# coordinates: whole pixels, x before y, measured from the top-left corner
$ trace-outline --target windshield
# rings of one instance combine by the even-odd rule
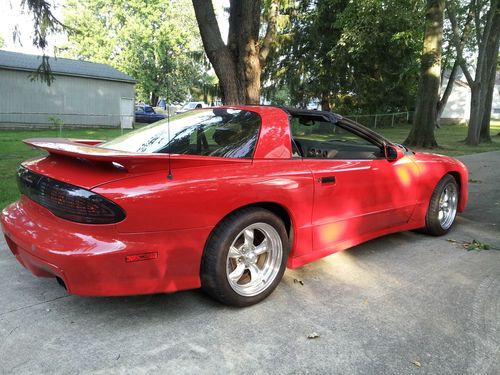
[[[99,147],[130,152],[153,153],[167,153],[215,156],[233,158],[248,158],[252,157],[260,130],[261,120],[258,114],[249,111],[219,108],[193,111],[170,120],[170,139],[169,135],[169,127],[166,119],[121,136],[111,141],[101,144]]]
[[[184,109],[195,109],[197,105],[197,103],[195,102],[190,102],[186,104],[185,104],[183,108]]]

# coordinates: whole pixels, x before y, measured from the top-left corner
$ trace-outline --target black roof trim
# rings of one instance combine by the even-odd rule
[[[350,119],[344,117],[336,113],[326,111],[310,110],[301,109],[277,106],[281,109],[285,111],[292,116],[315,116],[320,117],[327,121],[334,123],[339,123],[339,126],[343,124],[361,136],[372,140],[382,147],[388,144],[392,144],[394,143],[381,135],[366,127]]]

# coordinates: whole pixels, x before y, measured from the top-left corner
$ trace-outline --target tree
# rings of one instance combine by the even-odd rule
[[[4,40],[1,34],[0,35],[0,48],[4,46]]]
[[[344,12],[340,16],[337,24],[342,27],[342,36],[335,48],[330,52],[330,56],[336,56],[335,65],[339,62],[346,66],[347,75],[346,86],[343,91],[345,97],[350,99],[352,108],[357,112],[379,113],[412,110],[418,82],[418,58],[421,50],[423,29],[420,21],[424,11],[420,0],[359,0],[350,1]]]
[[[159,96],[168,96],[170,100],[184,101],[192,88],[204,80],[205,67],[203,54],[196,23],[189,0],[152,0],[147,2],[139,0],[104,2],[100,0],[69,0],[66,5],[65,22],[74,32],[69,33],[66,55],[75,58],[110,64],[137,79],[137,97],[156,106]]]
[[[418,77],[418,68],[417,59],[420,52],[422,30],[420,16],[421,11],[420,0],[360,0],[356,1],[336,0],[301,0],[294,9],[289,10],[289,23],[285,28],[281,28],[276,39],[277,46],[265,73],[268,81],[273,83],[266,88],[266,96],[272,100],[274,94],[279,92],[278,87],[287,86],[292,105],[304,106],[313,98],[321,100],[322,108],[328,111],[331,107],[338,111],[349,114],[362,113],[379,113],[389,111],[406,111],[413,107]]]
[[[54,77],[51,72],[48,57],[45,53],[45,50],[48,44],[48,36],[52,34],[60,32],[65,26],[52,14],[52,6],[50,2],[46,0],[21,0],[21,5],[26,8],[33,18],[33,24],[34,30],[32,40],[34,46],[42,49],[43,53],[41,63],[36,72],[32,75],[31,79],[39,79],[43,82],[45,82],[50,86],[54,79]],[[19,32],[16,28],[14,32],[14,39],[18,36]]]
[[[346,77],[345,65],[339,62],[332,52],[342,36],[342,28],[336,25],[340,15],[346,8],[348,0],[334,0],[320,1],[302,0],[294,7],[288,9],[289,22],[280,31],[276,37],[276,48],[270,55],[270,62],[269,67],[265,72],[264,81],[269,84],[265,89],[266,97],[274,102],[282,102],[283,87],[286,87],[290,98],[290,104],[304,107],[313,98],[320,98],[323,110],[330,110],[333,93],[339,93],[344,80],[339,77]]]
[[[455,1],[449,0],[447,4],[448,13],[453,32],[454,40],[460,65],[471,90],[470,116],[467,135],[465,142],[470,145],[477,145],[481,142],[491,142],[490,133],[491,102],[493,95],[495,68],[497,63],[500,39],[500,0],[470,0],[469,7],[473,10],[474,28],[474,42],[478,49],[474,78],[470,72],[469,67],[464,57],[464,49],[460,45],[459,31],[460,27],[457,17],[457,9],[460,4]]]
[[[460,67],[460,60],[457,55],[457,49],[453,43],[454,37],[452,28],[447,24],[444,30],[443,37],[447,47],[443,47],[444,62],[442,63],[441,76],[441,87],[443,84],[443,80],[445,77],[445,70],[451,68],[446,87],[441,96],[438,105],[436,120],[436,124],[439,125],[440,120],[453,89],[454,83],[458,75]],[[470,44],[471,24],[473,17],[473,12],[472,1],[469,7],[462,7],[461,12],[464,19],[463,23],[462,32],[458,41],[458,48],[463,50],[463,49],[466,44]],[[475,47],[471,45],[470,48],[472,49]]]
[[[435,139],[434,132],[436,125],[437,112],[441,79],[441,64],[445,0],[427,0],[427,5],[425,17],[425,26],[424,41],[421,59],[421,66],[419,86],[417,97],[415,113],[412,129],[404,143],[409,146],[429,148],[437,147],[437,143]]]
[[[279,3],[279,0],[269,0],[264,2],[264,7],[261,0],[230,0],[229,17],[229,31],[227,45],[222,39],[219,27],[217,23],[212,1],[202,0],[192,0],[199,28],[205,51],[214,69],[219,81],[223,102],[230,105],[239,104],[259,104],[260,100],[261,81],[260,77],[276,34]],[[264,36],[260,39],[261,13],[263,13],[267,23],[267,28]]]

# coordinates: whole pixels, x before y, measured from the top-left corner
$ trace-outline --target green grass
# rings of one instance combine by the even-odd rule
[[[37,137],[59,137],[59,130],[0,130],[0,209],[19,197],[15,179],[16,168],[21,161],[44,153],[39,150],[34,150],[22,143],[23,139]],[[467,129],[465,125],[445,126],[436,130],[436,139],[441,148],[430,150],[434,152],[454,156],[497,150],[500,150],[500,121],[492,122],[492,132],[493,144],[483,144],[477,147],[467,146],[462,142],[466,135]],[[80,138],[108,140],[116,137],[121,134],[121,129],[63,129],[61,136],[69,138]],[[410,127],[405,125],[400,127],[376,129],[379,133],[396,142],[402,142],[408,134]]]
[[[452,156],[457,156],[484,152],[500,150],[500,121],[492,121],[491,126],[491,134],[493,142],[489,143],[481,144],[475,147],[466,145],[463,141],[466,137],[467,133],[467,127],[465,124],[457,125],[449,125],[443,126],[435,131],[435,136],[439,147],[431,150],[421,150]],[[410,130],[410,125],[399,127],[391,128],[373,129],[393,141],[401,143],[405,140]]]
[[[59,137],[59,130],[0,130],[0,209],[17,199],[19,195],[16,183],[15,176],[17,166],[24,160],[43,154],[45,152],[38,150],[34,150],[23,143],[21,140],[36,137]],[[61,135],[68,138],[75,138],[98,139],[108,140],[116,137],[121,134],[121,129],[64,129]]]

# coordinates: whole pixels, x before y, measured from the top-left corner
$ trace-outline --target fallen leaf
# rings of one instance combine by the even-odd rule
[[[459,244],[462,247],[468,251],[477,250],[475,251],[488,250],[500,250],[494,247],[491,247],[490,245],[474,239],[471,241],[460,241],[452,239],[447,239],[448,242]]]
[[[294,283],[299,283],[300,285],[304,285],[304,282],[302,280],[298,279],[294,279]]]
[[[313,332],[311,333],[306,337],[309,339],[315,339],[320,337],[320,336],[317,332]]]
[[[411,361],[412,364],[419,368],[421,367],[421,363],[420,362],[415,360],[416,361]]]
[[[489,244],[483,243],[474,239],[470,242],[464,242],[464,248],[468,250],[468,251],[475,250],[479,251],[482,250],[489,250],[490,248]]]
[[[469,179],[468,182],[471,183],[482,183],[482,182],[481,180]]]

